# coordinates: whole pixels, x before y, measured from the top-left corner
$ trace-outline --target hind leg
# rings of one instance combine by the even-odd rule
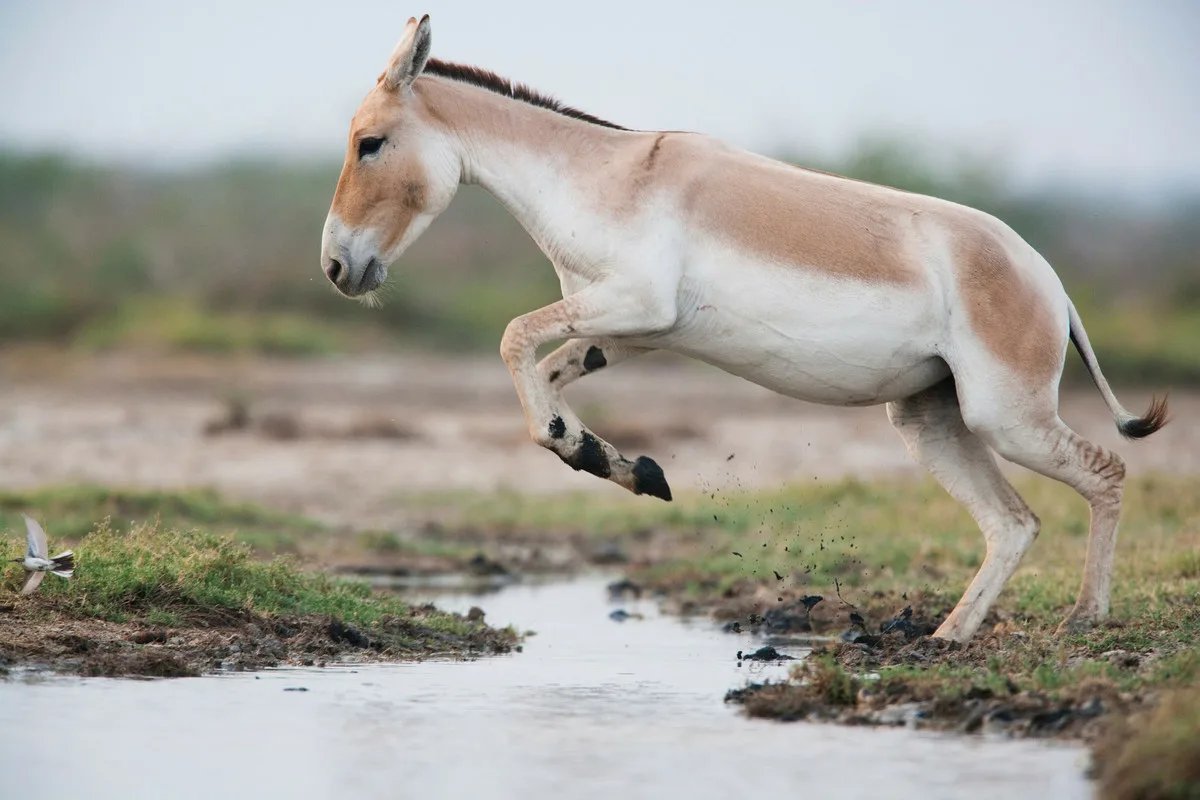
[[[980,527],[986,541],[986,556],[979,570],[956,607],[935,633],[936,637],[965,642],[972,637],[1039,531],[1039,521],[1001,473],[988,447],[967,428],[960,412],[953,378],[922,392],[887,405],[889,418],[904,440],[912,456],[927,469],[951,495],[964,505]]]
[[[1041,394],[1022,395],[998,403],[983,392],[973,394],[970,386],[959,386],[967,425],[990,446],[1008,460],[1069,485],[1088,501],[1091,515],[1083,579],[1075,606],[1059,628],[1060,632],[1084,629],[1107,615],[1108,610],[1117,532],[1125,473],[1125,464],[1118,455],[1079,436],[1058,417],[1052,401]]]

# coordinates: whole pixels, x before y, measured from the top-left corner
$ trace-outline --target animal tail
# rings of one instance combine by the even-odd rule
[[[75,564],[73,552],[68,550],[51,559],[53,567],[52,573],[63,578],[72,578]]]
[[[1115,418],[1118,430],[1125,438],[1138,439],[1146,437],[1161,429],[1169,421],[1167,399],[1165,395],[1161,400],[1153,396],[1150,406],[1145,414],[1139,417],[1129,412],[1122,407],[1101,371],[1095,354],[1091,346],[1079,315],[1073,304],[1068,300],[1070,327],[1070,338],[1085,364],[1095,384]]]

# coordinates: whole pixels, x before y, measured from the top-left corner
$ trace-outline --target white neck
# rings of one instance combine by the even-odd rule
[[[454,136],[462,166],[462,183],[480,185],[496,197],[522,225],[540,247],[557,263],[571,260],[580,245],[578,238],[581,217],[591,205],[586,191],[589,176],[602,169],[619,143],[636,134],[586,122],[475,86],[444,78],[422,77],[414,87],[437,123]]]

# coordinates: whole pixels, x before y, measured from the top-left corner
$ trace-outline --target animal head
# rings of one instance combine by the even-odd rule
[[[340,292],[350,297],[368,294],[384,283],[388,268],[449,204],[460,182],[462,165],[447,132],[438,126],[413,88],[429,57],[432,43],[429,15],[419,20],[411,18],[385,69],[356,112],[351,123],[344,162],[322,236],[321,266],[324,273]]]

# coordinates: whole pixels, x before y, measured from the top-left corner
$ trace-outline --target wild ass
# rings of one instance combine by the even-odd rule
[[[1166,403],[1155,400],[1141,418],[1121,407],[1100,371],[1078,314],[1049,264],[1005,224],[982,212],[950,202],[783,164],[690,132],[628,131],[484,70],[432,60],[429,16],[410,20],[385,70],[353,118],[344,164],[323,233],[321,262],[326,277],[346,296],[365,296],[385,282],[388,268],[446,207],[461,183],[479,183],[502,202],[548,256],[560,279],[564,299],[512,320],[500,343],[533,439],[568,463],[636,492],[671,499],[660,467],[645,455],[631,461],[586,428],[561,397],[562,387],[601,368],[659,348],[689,355],[790,397],[833,405],[887,404],[888,415],[912,454],[973,515],[986,540],[986,557],[964,596],[934,635],[963,642],[972,636],[1039,531],[1039,520],[1000,472],[991,452],[1074,487],[1091,505],[1091,521],[1083,582],[1064,629],[1083,628],[1106,615],[1125,467],[1119,456],[1078,436],[1058,417],[1058,387],[1068,339],[1076,346],[1125,437],[1144,438],[1166,423]],[[537,363],[537,347],[564,338],[566,343]]]

